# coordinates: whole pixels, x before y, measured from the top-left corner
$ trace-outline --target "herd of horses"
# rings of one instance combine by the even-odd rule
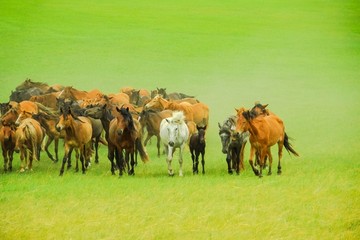
[[[184,148],[188,145],[190,150],[193,166],[193,174],[198,174],[199,159],[201,156],[202,174],[205,174],[205,164],[206,132],[209,122],[209,107],[194,97],[183,93],[167,93],[165,88],[158,88],[151,92],[145,89],[136,89],[129,87],[121,88],[118,93],[105,94],[98,90],[88,91],[82,91],[69,86],[51,85],[27,79],[11,93],[9,102],[0,104],[1,116],[0,139],[4,161],[4,172],[11,171],[14,152],[19,152],[21,161],[20,172],[31,170],[33,160],[40,160],[40,153],[42,149],[46,152],[48,157],[55,162],[59,161],[58,151],[59,147],[59,140],[63,139],[64,154],[60,170],[60,176],[64,174],[65,164],[70,169],[72,153],[75,152],[76,164],[75,170],[79,171],[78,159],[80,161],[83,174],[91,164],[91,157],[95,152],[95,163],[98,163],[98,147],[100,143],[106,145],[108,150],[107,156],[111,164],[110,170],[113,175],[117,170],[120,176],[126,172],[130,175],[134,175],[138,154],[144,163],[148,162],[150,158],[146,149],[147,143],[152,136],[157,137],[157,156],[161,156],[160,146],[163,145],[167,163],[168,175],[173,176],[172,160],[175,150],[179,148],[179,176],[183,175],[182,165]],[[267,105],[256,103],[252,109],[238,108],[235,115],[231,116],[219,125],[219,134],[222,144],[222,151],[226,156],[229,175],[235,171],[238,175],[244,168],[244,149],[248,140],[251,144],[249,162],[256,176],[262,177],[262,170],[268,165],[268,174],[271,175],[272,157],[270,149],[273,145],[278,144],[278,174],[281,174],[281,160],[283,146],[291,154],[299,156],[290,143],[283,122],[278,116],[267,109]],[[54,156],[48,148],[54,142]]]

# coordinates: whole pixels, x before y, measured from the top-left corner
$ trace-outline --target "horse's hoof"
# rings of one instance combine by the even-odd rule
[[[264,177],[262,175],[258,175],[259,179],[260,178]]]
[[[231,175],[234,173],[232,171],[228,171],[228,174]]]
[[[280,171],[278,171],[277,174],[280,175],[283,173]]]
[[[24,170],[26,169],[22,168],[20,169],[20,173],[22,173],[26,171]]]
[[[272,175],[272,172],[268,172],[267,176],[268,174],[268,176]]]
[[[97,158],[95,161],[96,164],[99,164],[99,160]]]
[[[68,164],[67,169],[69,169],[73,166],[71,165],[69,165]]]

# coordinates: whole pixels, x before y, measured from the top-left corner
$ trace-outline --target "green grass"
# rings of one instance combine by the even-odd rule
[[[34,164],[34,172],[19,174],[19,156],[15,155],[14,172],[5,174],[0,169],[0,233],[1,239],[169,239],[356,239],[360,237],[359,179],[360,127],[360,44],[359,3],[355,1],[178,1],[106,1],[38,1],[2,2],[0,12],[0,102],[7,101],[11,91],[27,77],[52,84],[70,85],[85,90],[97,88],[106,93],[116,92],[123,86],[151,89],[166,86],[169,92],[176,91],[195,95],[210,107],[210,126],[207,133],[206,175],[192,176],[190,152],[185,153],[185,177],[167,177],[165,157],[156,158],[155,138],[147,149],[152,161],[145,165],[140,162],[136,169],[136,176],[112,176],[105,146],[100,147],[100,165],[93,165],[84,176],[71,169],[58,178],[60,163],[54,164],[43,155],[41,161]],[[294,146],[302,157],[296,158],[284,153],[282,175],[264,176],[261,180],[254,176],[247,161],[245,171],[239,176],[231,176],[226,173],[225,157],[221,152],[216,124],[235,112],[234,108],[242,106],[249,107],[257,100],[270,104],[269,108],[284,120],[287,133],[294,138]],[[172,166],[178,171],[177,156]],[[245,154],[247,160],[248,147]]]

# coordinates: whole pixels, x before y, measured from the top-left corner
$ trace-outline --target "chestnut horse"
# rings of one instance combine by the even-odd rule
[[[150,102],[145,105],[145,109],[169,109],[175,111],[182,111],[184,114],[187,121],[194,121],[196,125],[202,126],[207,125],[208,125],[209,115],[209,110],[208,106],[202,103],[191,104],[186,102],[177,103],[170,101],[168,101],[161,96],[162,95],[156,95]]]
[[[16,130],[15,135],[16,141],[16,145],[15,149],[20,150],[20,154],[21,164],[20,172],[24,172],[26,168],[27,169],[32,170],[32,163],[33,159],[40,160],[40,156],[41,144],[44,138],[44,133],[40,123],[35,120],[31,118],[26,118],[28,119],[23,120]],[[28,153],[29,155],[29,161],[27,161]],[[23,163],[25,159],[25,164]]]
[[[281,175],[281,166],[282,150],[284,146],[288,152],[294,154],[295,156],[299,156],[297,152],[293,149],[289,141],[289,138],[285,132],[285,128],[283,122],[280,118],[275,115],[265,115],[261,114],[255,117],[251,113],[249,110],[245,110],[244,108],[239,108],[241,109],[237,109],[237,130],[241,132],[250,131],[250,136],[249,140],[251,145],[249,162],[256,176],[262,177],[262,169],[264,168],[266,156],[270,157],[269,158],[269,168],[268,175],[271,175],[272,159],[270,147],[278,143],[278,169],[277,173]],[[259,154],[259,170],[255,169],[253,162],[253,159],[256,152]]]
[[[4,160],[4,170],[5,172],[10,171],[12,171],[12,166],[13,156],[15,145],[15,130],[13,127],[7,126],[2,126],[0,130],[0,140],[2,149],[2,153]]]
[[[139,151],[141,159],[145,163],[149,161],[149,157],[144,146],[141,141],[141,125],[137,120],[133,119],[130,113],[128,107],[127,109],[115,107],[119,114],[110,122],[109,131],[108,153],[108,157],[111,163],[111,171],[114,176],[115,170],[114,157],[116,158],[116,162],[119,170],[119,176],[122,176],[123,172],[125,168],[125,163],[128,167],[128,175],[135,175],[134,168],[135,162],[134,155],[136,151]],[[125,158],[124,160],[123,153],[123,149],[125,152]],[[129,158],[131,161],[129,166]]]
[[[97,98],[101,97],[103,95],[99,90],[95,89],[89,92],[85,91],[78,90],[74,88],[71,86],[67,86],[62,90],[58,96],[58,98],[62,98],[74,100],[81,100]]]
[[[62,176],[64,171],[64,165],[69,159],[72,149],[79,149],[80,155],[80,160],[82,164],[82,173],[85,174],[85,161],[89,162],[91,154],[92,133],[92,129],[91,122],[88,118],[82,116],[78,117],[72,114],[71,109],[61,108],[61,114],[59,118],[59,122],[56,124],[56,128],[59,132],[65,129],[65,136],[64,140],[65,146],[65,152],[62,164],[60,171],[60,176]]]

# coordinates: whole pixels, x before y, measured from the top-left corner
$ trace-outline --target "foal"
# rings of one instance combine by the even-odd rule
[[[204,169],[205,163],[204,157],[205,153],[206,142],[205,140],[206,126],[196,126],[198,131],[195,133],[191,135],[189,145],[190,150],[193,163],[193,174],[198,174],[199,156],[201,153],[202,173],[203,174],[205,174],[205,167]]]

